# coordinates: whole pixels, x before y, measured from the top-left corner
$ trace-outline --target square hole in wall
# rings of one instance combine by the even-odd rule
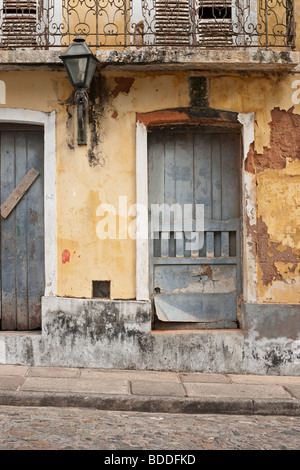
[[[111,281],[93,281],[93,298],[99,298],[106,299],[110,299],[110,295]]]

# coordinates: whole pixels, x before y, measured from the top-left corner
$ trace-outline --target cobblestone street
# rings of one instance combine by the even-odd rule
[[[202,450],[300,450],[300,417],[264,416],[195,415],[179,414],[163,414],[101,411],[93,409],[65,408],[39,408],[0,406],[0,450],[154,450],[177,450],[181,449],[193,451]]]

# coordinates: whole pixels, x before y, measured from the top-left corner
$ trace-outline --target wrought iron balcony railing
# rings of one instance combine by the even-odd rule
[[[271,48],[293,48],[295,44],[294,0],[15,0],[0,0],[0,48],[9,49],[23,48],[46,49],[54,47],[63,47],[69,45],[77,34],[83,36],[91,47],[115,49],[158,46],[197,47],[203,48],[242,47]]]

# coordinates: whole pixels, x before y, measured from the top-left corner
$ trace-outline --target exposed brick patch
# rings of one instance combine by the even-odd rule
[[[251,173],[259,172],[268,169],[282,169],[286,167],[286,159],[289,158],[293,160],[300,159],[300,115],[293,114],[293,108],[286,111],[275,108],[271,113],[272,119],[270,125],[271,132],[270,139],[270,147],[264,147],[264,151],[263,154],[258,154],[254,149],[254,145],[251,145],[245,164],[245,170]]]
[[[147,127],[152,124],[155,125],[172,123],[189,123],[191,120],[189,116],[184,112],[169,110],[164,110],[162,111],[157,111],[144,114],[137,114],[137,120],[143,123]]]

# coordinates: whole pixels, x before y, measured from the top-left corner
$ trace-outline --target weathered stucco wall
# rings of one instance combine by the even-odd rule
[[[68,106],[67,130],[69,131],[69,142],[64,142],[64,155],[68,154],[70,159],[60,156],[58,164],[58,200],[62,201],[58,209],[58,251],[59,255],[58,266],[59,281],[58,294],[62,296],[81,297],[92,297],[92,280],[111,280],[111,297],[115,299],[135,299],[135,240],[127,237],[127,233],[120,240],[118,235],[125,223],[131,224],[133,217],[125,217],[120,205],[119,197],[127,198],[127,210],[136,202],[135,187],[135,137],[136,113],[140,110],[153,110],[153,101],[159,106],[166,107],[181,106],[189,101],[187,95],[188,90],[183,77],[160,76],[141,74],[135,77],[115,74],[106,74],[95,78],[90,94],[90,104],[89,115],[90,127],[89,142],[87,148],[78,148],[73,133],[75,117],[72,105]],[[101,239],[100,225],[106,215],[105,211],[101,209],[100,205],[111,205],[116,211],[116,221],[117,239]],[[179,91],[178,96],[169,96],[169,86]],[[62,126],[61,130],[62,136],[58,139],[63,141],[66,131]],[[63,253],[69,253],[67,260],[61,257]],[[153,93],[158,95],[154,101]],[[111,210],[112,223],[114,214]]]
[[[0,338],[0,364],[21,364],[38,366],[87,367],[124,369],[188,371],[226,373],[241,373],[279,375],[299,375],[300,361],[300,346],[296,327],[299,321],[298,306],[287,306],[283,310],[280,304],[244,304],[248,311],[245,317],[245,330],[185,330],[174,332],[151,332],[151,302],[121,301],[111,301],[46,297],[43,301],[43,334],[17,334],[1,333]]]
[[[212,81],[213,98],[212,105],[217,105],[222,101],[226,109],[236,108],[255,112],[255,144],[251,147],[245,166],[245,170],[255,175],[256,185],[252,190],[256,192],[257,204],[257,224],[251,227],[254,238],[254,243],[253,247],[256,251],[258,266],[258,301],[264,302],[295,303],[300,302],[299,275],[299,191],[300,175],[299,171],[300,143],[298,127],[299,123],[299,109],[297,89],[297,74],[286,77],[279,76],[254,78],[232,78],[216,79]],[[234,97],[231,91],[235,80],[237,93]]]
[[[100,227],[105,215],[100,204],[111,204],[117,210],[116,225],[117,231],[132,223],[134,217],[126,214],[119,204],[119,196],[127,197],[127,210],[136,202],[135,185],[135,147],[136,113],[144,113],[162,109],[189,107],[191,100],[188,77],[203,73],[181,71],[175,72],[97,72],[90,91],[88,146],[78,147],[76,140],[76,109],[73,103],[73,91],[64,72],[20,72],[0,72],[0,79],[6,83],[6,103],[2,107],[31,109],[49,112],[55,110],[57,119],[57,159],[56,178],[57,192],[58,296],[91,298],[93,280],[111,280],[111,299],[134,299],[136,294],[135,263],[135,239],[100,240]],[[236,72],[228,75],[205,74],[209,79],[209,103],[211,107],[243,113],[255,113],[255,141],[249,151],[244,170],[255,176],[257,200],[257,224],[251,227],[254,239],[253,248],[256,252],[258,269],[258,302],[296,303],[300,301],[299,277],[300,267],[299,257],[300,247],[299,222],[300,152],[300,106],[297,102],[297,87],[293,83],[300,78],[298,74],[285,76],[243,75]]]

